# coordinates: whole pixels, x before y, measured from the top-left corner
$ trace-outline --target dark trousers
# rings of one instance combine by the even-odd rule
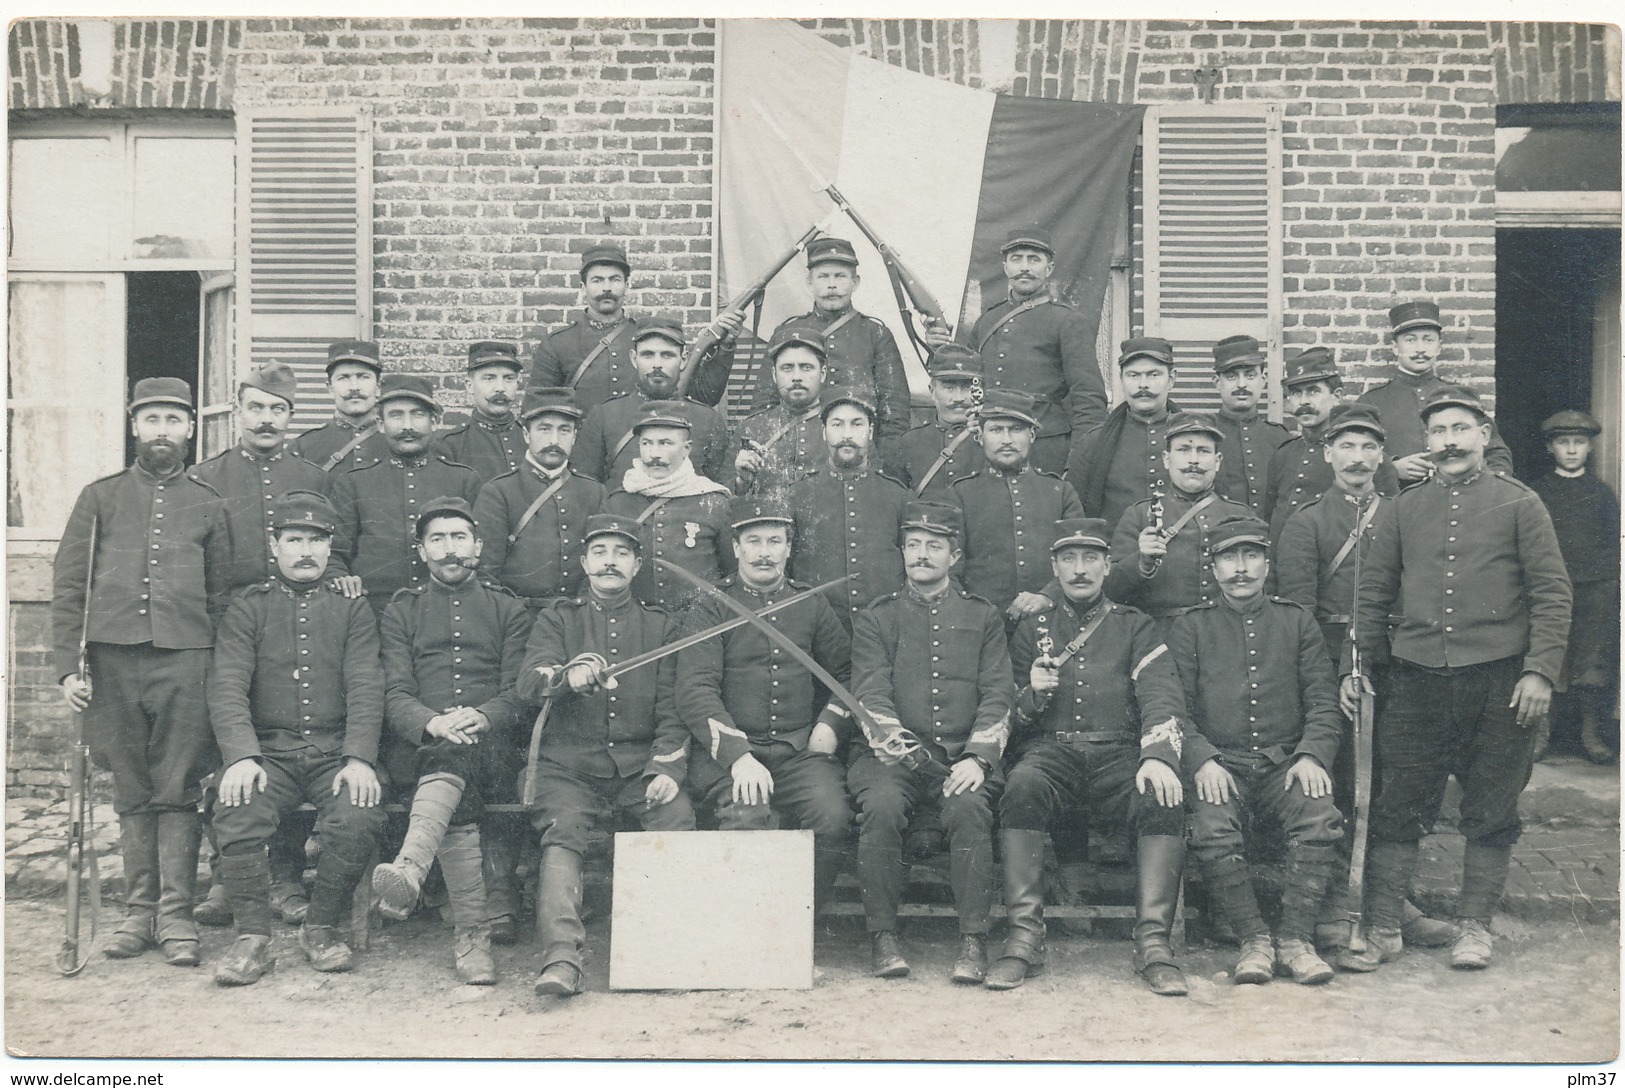
[[[485,804],[517,801],[517,784],[524,769],[523,759],[510,739],[498,733],[485,733],[476,744],[457,744],[444,740],[433,740],[417,750],[414,783],[431,774],[452,774],[464,782],[462,796],[450,822],[454,826],[481,820]]]
[[[531,815],[532,827],[541,834],[541,848],[563,847],[582,855],[586,855],[592,830],[600,814],[608,809],[634,814],[645,831],[690,831],[695,829],[694,811],[687,794],[680,790],[674,800],[664,805],[651,807],[645,801],[646,781],[641,775],[603,778],[570,768],[543,756],[538,760],[537,783],[538,810]]]
[[[1341,840],[1343,819],[1331,797],[1310,798],[1297,783],[1286,789],[1286,774],[1296,759],[1292,757],[1278,764],[1237,760],[1222,761],[1232,775],[1236,787],[1228,803],[1216,804],[1193,798],[1191,848],[1198,859],[1204,863],[1245,854],[1244,828],[1266,825],[1277,827],[1284,832],[1289,847],[1301,844],[1333,844]]]
[[[770,805],[735,803],[732,796],[733,778],[727,771],[706,793],[706,801],[717,813],[719,830],[772,830],[782,826],[781,817],[790,820],[790,825],[814,832],[815,896],[821,903],[838,877],[852,820],[852,810],[847,796],[845,768],[834,755],[824,755],[805,750],[797,752],[786,745],[753,746],[753,754],[772,774],[774,786]]]
[[[112,773],[115,809],[121,816],[140,812],[195,811],[201,798],[201,779],[219,762],[206,708],[204,687],[210,649],[157,649],[150,643],[132,646],[92,643],[88,647],[88,662],[93,684],[93,699],[84,713],[86,734],[96,765]]]
[[[847,782],[857,806],[859,827],[858,868],[869,932],[895,929],[908,868],[902,852],[904,834],[916,814],[936,813],[949,842],[951,882],[962,933],[982,935],[988,932],[993,893],[993,838],[994,812],[1002,782],[996,769],[979,789],[944,798],[942,774],[882,763],[867,750],[849,768]]]
[[[323,844],[339,839],[377,841],[384,827],[385,815],[380,807],[365,808],[354,805],[347,788],[334,795],[332,791],[333,782],[345,762],[339,755],[326,755],[311,747],[300,753],[281,753],[261,756],[258,761],[266,773],[266,788],[253,794],[248,804],[231,807],[216,804],[213,821],[221,855],[243,854],[262,847],[288,814],[307,801],[317,808],[317,837]]]
[[[1113,828],[1132,825],[1140,835],[1184,835],[1184,808],[1159,805],[1154,793],[1140,794],[1134,781],[1141,761],[1138,744],[1086,742],[1076,749],[1048,739],[1026,747],[1009,772],[999,804],[1000,826],[1007,830],[1051,831],[1058,836],[1073,828]]]
[[[1453,774],[1462,788],[1460,831],[1466,839],[1488,846],[1511,846],[1522,832],[1517,800],[1530,778],[1536,729],[1519,726],[1509,700],[1522,672],[1521,657],[1451,669],[1428,669],[1398,660],[1388,669],[1375,740],[1382,773],[1379,792],[1373,800],[1371,834],[1377,841],[1416,842],[1431,830],[1442,806],[1447,779]]]

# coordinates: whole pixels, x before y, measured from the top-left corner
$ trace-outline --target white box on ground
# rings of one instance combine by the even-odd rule
[[[813,981],[813,836],[809,830],[780,831],[637,832],[616,834],[609,985],[612,990],[708,989],[810,989]]]

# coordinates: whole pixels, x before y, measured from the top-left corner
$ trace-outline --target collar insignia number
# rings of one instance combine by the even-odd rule
[[[684,543],[687,548],[695,548],[698,543],[698,535],[701,528],[699,524],[691,521],[684,522],[685,538]]]

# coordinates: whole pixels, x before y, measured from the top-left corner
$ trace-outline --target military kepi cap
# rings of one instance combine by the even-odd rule
[[[818,264],[831,262],[845,264],[855,268],[859,263],[855,250],[851,242],[845,239],[828,236],[813,239],[806,247],[807,265],[809,269]]]
[[[671,401],[656,400],[645,403],[640,409],[631,427],[633,434],[647,427],[666,427],[677,428],[687,431],[692,430],[692,424],[676,407],[677,402]]]
[[[525,392],[519,417],[520,421],[524,422],[542,414],[551,412],[579,420],[586,414],[575,401],[573,389],[566,386],[532,387]]]
[[[1482,419],[1487,419],[1488,415],[1477,393],[1465,386],[1457,384],[1447,384],[1439,387],[1425,397],[1419,409],[1419,413],[1424,422],[1436,411],[1452,407],[1464,408],[1476,414]]]
[[[418,401],[438,413],[440,409],[434,397],[432,387],[426,378],[414,374],[390,373],[382,379],[379,396],[379,404],[395,399],[410,399]]]
[[[597,514],[589,517],[586,521],[583,542],[587,543],[599,535],[616,535],[624,538],[636,549],[641,551],[642,545],[641,526],[634,518],[610,514]]]
[[[517,345],[509,342],[497,341],[479,341],[469,347],[465,372],[470,373],[488,366],[499,365],[510,367],[517,372],[523,370],[523,365],[519,359]]]
[[[1386,441],[1386,432],[1381,422],[1379,411],[1375,407],[1357,402],[1341,402],[1331,407],[1323,438],[1328,442],[1343,431],[1362,430],[1371,433],[1380,441]]]
[[[1221,374],[1246,365],[1259,365],[1265,363],[1265,356],[1258,341],[1253,337],[1246,335],[1235,335],[1219,340],[1213,347],[1214,371]]]
[[[466,499],[456,496],[440,496],[425,504],[418,515],[415,525],[415,536],[421,540],[428,522],[437,517],[456,517],[464,519],[472,526],[477,526],[471,506]]]
[[[983,361],[979,352],[960,344],[951,342],[937,347],[930,354],[926,366],[929,376],[934,380],[975,380],[983,377]]]
[[[1441,313],[1438,305],[1430,301],[1415,301],[1398,304],[1389,310],[1389,319],[1392,327],[1391,334],[1395,336],[1414,328],[1427,327],[1442,331]]]
[[[320,493],[308,490],[291,490],[280,494],[274,503],[270,520],[272,531],[296,527],[308,528],[329,534],[335,533],[337,520],[336,511],[328,498]]]
[[[792,346],[801,346],[812,350],[823,362],[827,357],[826,341],[821,331],[810,326],[791,323],[781,328],[774,337],[768,349],[768,358],[775,361],[780,352]]]
[[[820,419],[826,419],[831,410],[841,404],[850,404],[860,408],[867,414],[872,422],[878,417],[878,410],[873,396],[847,386],[828,387],[823,391]]]
[[[378,346],[375,342],[351,339],[337,340],[329,345],[326,371],[329,376],[339,364],[347,362],[359,364],[370,368],[378,375],[383,369]]]
[[[686,346],[682,321],[677,315],[670,313],[660,313],[643,317],[637,321],[632,343],[636,344],[652,336],[658,336],[666,339],[680,347]]]
[[[239,394],[243,388],[252,388],[279,398],[285,401],[292,407],[295,403],[297,388],[297,381],[294,369],[286,363],[272,362],[253,369],[240,383]]]
[[[1175,437],[1186,434],[1202,434],[1212,437],[1216,447],[1223,442],[1224,434],[1208,415],[1183,411],[1171,414],[1167,419],[1164,434],[1165,447],[1170,446]]]
[[[1000,248],[1001,254],[1006,254],[1016,248],[1036,248],[1052,256],[1055,252],[1052,235],[1049,229],[1037,224],[1027,224],[1009,229],[1006,239]]]
[[[582,255],[581,272],[583,276],[591,266],[599,264],[609,264],[620,268],[625,275],[630,276],[631,268],[626,253],[622,247],[613,243],[603,242],[587,248]]]
[[[1109,552],[1110,525],[1104,518],[1062,518],[1055,523],[1056,538],[1049,548],[1052,554],[1069,547],[1086,547]]]
[[[1209,531],[1208,542],[1208,555],[1213,556],[1243,544],[1253,544],[1268,548],[1270,544],[1268,523],[1251,515],[1226,518]]]
[[[963,513],[957,505],[927,500],[913,500],[906,504],[899,530],[917,529],[927,531],[940,536],[958,539],[963,536]]]
[[[787,525],[793,524],[794,518],[788,503],[784,500],[760,496],[747,495],[735,497],[731,502],[729,509],[730,526],[736,531],[750,525],[766,522],[781,523]]]
[[[1121,342],[1117,364],[1120,368],[1133,359],[1145,357],[1153,359],[1172,369],[1174,361],[1174,350],[1172,345],[1167,339],[1152,337],[1126,339]]]
[[[1299,352],[1285,361],[1282,385],[1287,388],[1316,381],[1329,380],[1340,384],[1341,378],[1332,350],[1322,347],[1312,347]]]
[[[1595,417],[1586,412],[1575,410],[1565,410],[1556,413],[1546,419],[1541,425],[1541,433],[1546,439],[1557,436],[1579,434],[1595,436],[1601,433],[1602,427]]]
[[[176,405],[193,412],[194,406],[191,388],[184,380],[172,377],[143,378],[136,383],[129,405],[129,412],[134,412],[145,405],[162,403]]]
[[[986,392],[980,410],[980,419],[985,422],[994,419],[1011,419],[1035,428],[1038,426],[1037,410],[1038,400],[1032,394],[1015,389],[997,388]]]

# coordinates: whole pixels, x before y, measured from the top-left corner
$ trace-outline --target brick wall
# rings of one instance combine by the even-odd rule
[[[93,105],[132,109],[141,108],[201,110],[226,110],[231,108],[236,57],[243,24],[236,20],[179,20],[119,21],[113,24],[111,88],[106,100]],[[9,101],[11,109],[60,109],[87,105],[88,96],[80,81],[82,56],[78,26],[65,20],[45,19],[13,22],[8,38],[10,80]]]
[[[1488,24],[1495,69],[1498,104],[1595,102],[1620,100],[1621,45],[1619,28],[1604,24],[1512,22]]]

